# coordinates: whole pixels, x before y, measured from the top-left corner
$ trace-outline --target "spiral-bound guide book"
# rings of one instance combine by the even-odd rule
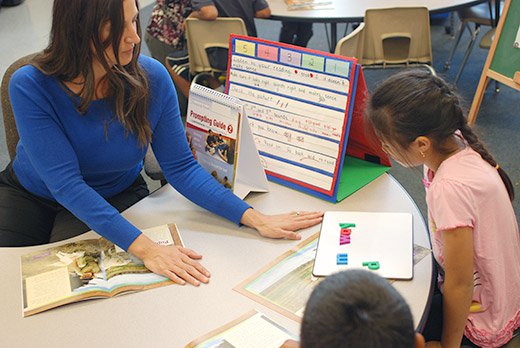
[[[245,117],[242,102],[238,99],[197,84],[191,84],[186,125],[186,134],[192,153],[202,167],[224,186],[234,192],[238,197],[243,198],[250,192],[268,192],[268,186],[267,179],[248,123]]]

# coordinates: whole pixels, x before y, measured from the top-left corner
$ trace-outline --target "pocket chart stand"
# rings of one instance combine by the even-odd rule
[[[355,58],[349,58],[290,45],[245,36],[231,35],[226,90],[228,94],[243,101],[255,143],[260,155],[260,159],[267,176],[271,180],[333,202],[340,201],[389,170],[391,165],[388,157],[374,138],[368,139],[363,120],[367,91],[362,69]]]
[[[230,188],[236,195],[242,199],[250,192],[268,192],[268,184],[265,173],[262,168],[258,152],[255,147],[251,131],[246,117],[244,117],[243,103],[238,99],[197,84],[191,84],[187,118],[186,122],[187,136],[192,152],[200,164],[220,182],[226,187]]]

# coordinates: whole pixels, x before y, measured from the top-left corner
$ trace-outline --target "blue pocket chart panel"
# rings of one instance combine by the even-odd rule
[[[329,211],[325,213],[320,234],[313,271],[313,276],[326,276],[336,272],[348,269],[365,269],[374,272],[383,277],[391,279],[411,279],[413,275],[413,219],[410,213],[353,212],[341,211]],[[349,243],[344,243],[347,236]]]

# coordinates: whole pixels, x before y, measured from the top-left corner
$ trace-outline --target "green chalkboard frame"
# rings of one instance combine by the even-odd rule
[[[516,48],[513,46],[515,41],[516,35],[520,25],[520,1],[510,1],[510,3],[506,18],[504,18],[504,22],[490,68],[492,70],[502,75],[513,79],[515,72],[520,70],[520,48]]]
[[[519,91],[520,91],[520,49],[514,47],[515,38],[520,24],[520,0],[506,0],[488,56],[476,91],[475,96],[468,115],[468,123],[471,125],[475,123],[478,112],[483,99],[485,90],[490,80],[493,79]]]

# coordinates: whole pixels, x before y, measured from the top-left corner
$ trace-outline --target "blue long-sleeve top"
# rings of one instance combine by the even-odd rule
[[[117,119],[108,99],[93,100],[84,116],[76,110],[74,100],[63,85],[55,78],[44,74],[33,66],[25,66],[14,73],[9,84],[9,92],[20,139],[13,165],[14,171],[20,182],[28,191],[38,196],[58,202],[98,233],[126,250],[141,232],[105,200],[123,191],[131,185],[140,173],[147,148],[140,146],[135,135],[127,132]],[[168,181],[174,188],[193,202],[213,212],[238,224],[243,214],[250,206],[221,185],[196,162],[189,148],[180,116],[177,98],[173,84],[167,71],[159,62],[142,55],[138,60],[148,76],[150,88],[148,118],[152,131],[152,148]]]

